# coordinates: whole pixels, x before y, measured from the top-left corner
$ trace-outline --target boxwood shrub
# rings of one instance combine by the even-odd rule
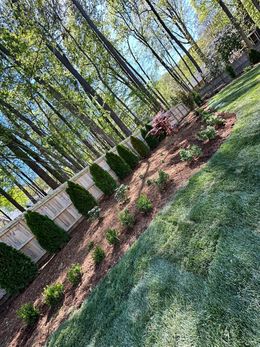
[[[120,157],[129,165],[131,169],[134,169],[137,165],[139,161],[139,159],[131,150],[126,147],[122,145],[117,145],[117,151]]]
[[[6,292],[10,294],[14,294],[20,291],[24,288],[36,277],[37,273],[37,267],[28,256],[17,250],[9,246],[4,243],[0,242],[0,287],[6,290]]]
[[[149,131],[152,130],[152,126],[148,124],[146,124],[144,129],[143,127],[141,130],[141,134],[143,138],[146,142],[151,150],[155,149],[158,145],[160,141],[159,142],[159,137],[149,134],[148,136]]]
[[[45,216],[33,211],[28,211],[25,215],[25,217],[27,224],[38,241],[42,248],[51,253],[54,253],[58,251],[68,242],[70,238],[68,234],[60,227],[53,222],[48,216]]]
[[[107,152],[106,155],[106,160],[111,169],[114,171],[119,178],[119,179],[123,179],[130,174],[131,170],[130,166],[119,156],[114,153],[110,152]]]
[[[111,195],[114,191],[115,190],[117,185],[116,182],[110,174],[98,165],[95,163],[90,166],[90,172],[94,181],[96,185],[100,190],[104,192],[105,195]]]
[[[88,212],[94,208],[97,204],[97,202],[93,196],[84,188],[78,184],[74,183],[75,182],[68,181],[68,187],[66,190],[73,204],[79,212],[83,215],[88,218]]]
[[[150,150],[149,148],[143,141],[136,137],[132,136],[130,138],[131,143],[133,147],[139,155],[143,158],[149,157],[148,156],[150,152]]]

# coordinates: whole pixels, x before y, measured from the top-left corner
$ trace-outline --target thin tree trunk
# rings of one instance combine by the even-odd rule
[[[9,221],[13,221],[12,220],[9,215],[7,215],[1,208],[0,211]]]
[[[25,208],[18,203],[15,199],[13,199],[11,195],[6,192],[0,187],[0,195],[4,196],[9,202],[19,210],[22,212],[25,212]]]

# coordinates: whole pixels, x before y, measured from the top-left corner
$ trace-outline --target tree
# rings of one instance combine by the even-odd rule
[[[131,150],[124,146],[119,144],[118,146],[117,144],[117,151],[120,157],[129,165],[132,170],[138,165],[139,160],[138,158]]]
[[[149,155],[150,151],[148,147],[143,141],[136,137],[132,136],[130,138],[131,143],[133,147],[136,151],[142,158],[146,158]]]
[[[123,179],[129,175],[131,171],[131,169],[129,165],[120,157],[114,153],[110,152],[107,152],[106,155],[106,160],[108,164],[111,168],[116,174],[119,178],[119,179]]]
[[[117,185],[116,182],[110,174],[105,170],[95,163],[90,166],[90,172],[94,181],[95,185],[106,195],[111,195],[114,191],[115,190]]]

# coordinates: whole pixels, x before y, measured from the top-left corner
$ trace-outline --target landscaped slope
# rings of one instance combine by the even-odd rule
[[[260,80],[257,76],[260,72],[259,66],[236,81],[216,96],[212,102],[213,106],[238,113],[238,120],[231,136],[203,169],[191,179],[187,187],[178,193],[171,204],[158,215],[149,228],[96,288],[80,310],[58,330],[49,342],[49,346],[162,346],[226,346],[258,346],[260,335],[258,304],[259,294],[259,273],[257,267],[260,262],[259,218],[260,206]]]

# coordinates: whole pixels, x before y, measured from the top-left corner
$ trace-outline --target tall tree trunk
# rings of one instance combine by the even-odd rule
[[[238,32],[245,43],[249,51],[253,46],[251,42],[248,38],[242,27],[239,24],[235,18],[229,10],[225,3],[221,0],[217,0],[218,3],[235,28]]]
[[[19,210],[22,212],[25,212],[25,208],[18,203],[15,199],[13,199],[11,195],[6,192],[0,187],[0,195],[4,196],[9,202]]]

